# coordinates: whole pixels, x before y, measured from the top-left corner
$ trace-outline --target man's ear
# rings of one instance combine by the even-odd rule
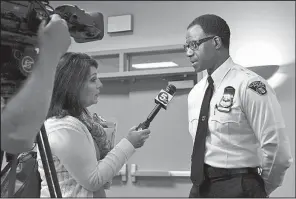
[[[216,49],[220,49],[223,45],[222,43],[222,39],[219,37],[217,36],[213,38],[214,45]]]

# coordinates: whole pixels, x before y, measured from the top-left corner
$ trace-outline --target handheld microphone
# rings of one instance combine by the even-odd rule
[[[165,90],[162,89],[155,99],[155,103],[157,104],[155,107],[144,122],[140,124],[139,125],[136,129],[137,130],[147,129],[154,118],[157,114],[161,108],[164,108],[166,111],[168,103],[171,101],[176,91],[176,87],[173,85],[171,84],[167,86]]]

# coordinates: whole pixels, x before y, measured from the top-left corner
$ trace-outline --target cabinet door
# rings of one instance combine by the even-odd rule
[[[190,171],[190,158],[192,150],[193,142],[188,130],[187,97],[190,89],[178,90],[168,106],[167,110],[161,109],[150,125],[151,135],[142,148],[137,149],[136,153],[127,161],[128,169],[128,178],[127,182],[122,182],[120,177],[114,177],[111,189],[106,191],[107,197],[188,197],[191,186],[190,177],[154,177],[150,176],[144,177],[137,177],[136,182],[132,182],[130,173],[132,164],[136,164],[139,171],[143,170],[156,171]],[[150,78],[151,79],[137,80],[134,82],[105,82],[98,104],[92,106],[90,110],[96,112],[106,118],[117,122],[116,143],[125,136],[130,128],[144,121],[156,105],[154,99],[161,89],[165,89],[168,84],[168,81]]]

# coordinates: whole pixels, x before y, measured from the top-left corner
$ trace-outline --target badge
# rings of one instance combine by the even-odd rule
[[[265,84],[260,81],[255,81],[251,83],[248,87],[252,89],[254,91],[260,95],[265,95],[267,93],[266,86]]]
[[[233,100],[235,92],[235,89],[231,86],[229,86],[225,88],[224,91],[222,98],[220,101],[219,105],[216,105],[217,110],[221,111],[222,112],[230,112],[231,110],[231,108],[233,104]]]

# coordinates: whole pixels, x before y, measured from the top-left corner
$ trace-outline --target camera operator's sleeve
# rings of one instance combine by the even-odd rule
[[[17,130],[9,130],[12,129],[16,129],[15,125],[13,123],[3,122],[1,120],[1,150],[5,151],[12,154],[17,154],[31,150],[33,146],[35,139],[33,136],[29,137],[30,136],[27,136],[25,129],[23,132],[21,129]],[[35,135],[37,135],[38,130],[36,128]]]
[[[50,103],[53,88],[53,84],[56,71],[56,66],[59,60],[59,52],[52,52],[50,48],[40,48],[40,53],[37,61],[34,65],[34,69],[20,89],[9,99],[9,102],[4,105],[1,104],[1,150],[14,154],[25,152],[31,149],[38,133],[46,117]]]
[[[46,123],[46,128],[48,135],[48,139],[51,147],[52,153],[55,156],[59,159],[61,163],[75,180],[79,184],[87,190],[94,192],[101,188],[116,175],[131,155],[135,152],[135,148],[133,146],[127,139],[123,139],[106,155],[104,159],[97,161],[96,152],[93,140],[90,133],[85,125],[75,118],[69,116],[62,119],[55,119],[54,125]],[[70,176],[66,174],[65,176]]]

